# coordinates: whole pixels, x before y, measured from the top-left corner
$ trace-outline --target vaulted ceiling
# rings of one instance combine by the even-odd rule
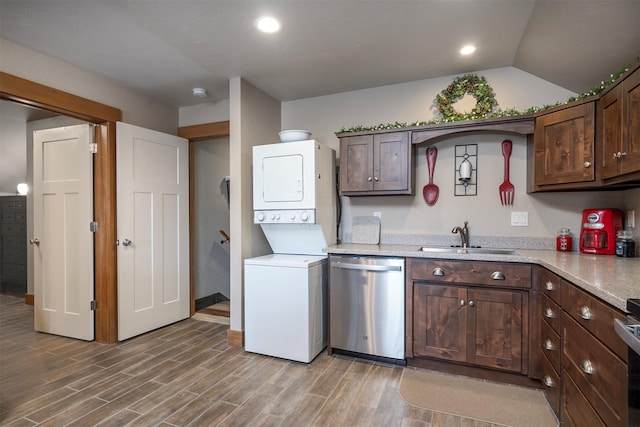
[[[281,101],[305,98],[378,86],[508,66],[513,66],[577,93],[588,90],[640,56],[640,0],[412,0],[161,0],[0,0],[0,37],[109,78],[127,87],[177,107],[229,99],[229,78],[240,76]],[[284,24],[281,32],[269,35],[258,33],[253,26],[255,19],[262,14],[276,15]],[[457,52],[466,43],[476,44],[477,52],[467,58]],[[209,98],[194,98],[190,92],[193,87],[206,88]]]

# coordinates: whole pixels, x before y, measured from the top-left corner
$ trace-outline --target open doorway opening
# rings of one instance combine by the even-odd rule
[[[218,316],[223,321],[229,318],[230,276],[230,238],[229,234],[230,214],[230,186],[229,137],[200,140],[193,145],[193,160],[194,224],[195,232],[193,245],[194,251],[195,307],[198,317],[210,316],[213,321]]]

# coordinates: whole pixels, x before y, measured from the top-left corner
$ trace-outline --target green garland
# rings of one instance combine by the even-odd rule
[[[599,94],[617,81],[617,79],[629,70],[631,66],[622,66],[616,73],[612,74],[608,80],[602,81],[600,85],[576,96],[571,97],[563,103],[559,102],[538,107],[534,106],[522,111],[511,108],[504,110],[491,111],[497,104],[493,91],[484,78],[470,74],[454,79],[451,84],[438,95],[434,101],[438,105],[442,102],[443,110],[439,109],[443,116],[441,120],[419,121],[411,123],[405,123],[399,122],[369,126],[358,125],[348,128],[343,128],[335,133],[343,133],[373,131],[403,128],[410,126],[420,126],[466,120],[485,119],[524,115],[531,114]],[[451,105],[467,93],[468,87],[462,87],[462,83],[466,76],[474,77],[468,81],[479,84],[486,84],[486,86],[477,86],[477,94],[475,88],[472,94],[478,101],[472,113],[466,114],[457,113]],[[438,100],[441,95],[448,104]],[[482,108],[489,112],[479,114]],[[640,56],[636,61],[640,61]]]
[[[444,89],[437,95],[434,101],[444,120],[453,119],[457,119],[464,116],[467,119],[476,119],[485,118],[487,114],[492,112],[497,103],[493,89],[489,84],[484,76],[479,76],[475,74],[467,74],[456,78]],[[465,114],[455,111],[454,104],[468,93],[475,98],[477,102],[471,113]]]

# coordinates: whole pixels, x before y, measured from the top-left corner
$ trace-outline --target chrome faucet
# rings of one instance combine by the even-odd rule
[[[469,245],[469,236],[468,223],[466,220],[464,223],[464,227],[457,226],[452,229],[452,233],[454,234],[459,233],[461,238],[462,247],[466,249]]]

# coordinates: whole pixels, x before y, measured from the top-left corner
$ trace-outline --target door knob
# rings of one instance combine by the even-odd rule
[[[34,239],[30,239],[29,242],[32,246],[33,245],[39,246],[40,242],[38,238],[32,238]]]
[[[132,241],[128,239],[124,239],[122,242],[123,246],[127,247],[131,245],[132,245]]]

